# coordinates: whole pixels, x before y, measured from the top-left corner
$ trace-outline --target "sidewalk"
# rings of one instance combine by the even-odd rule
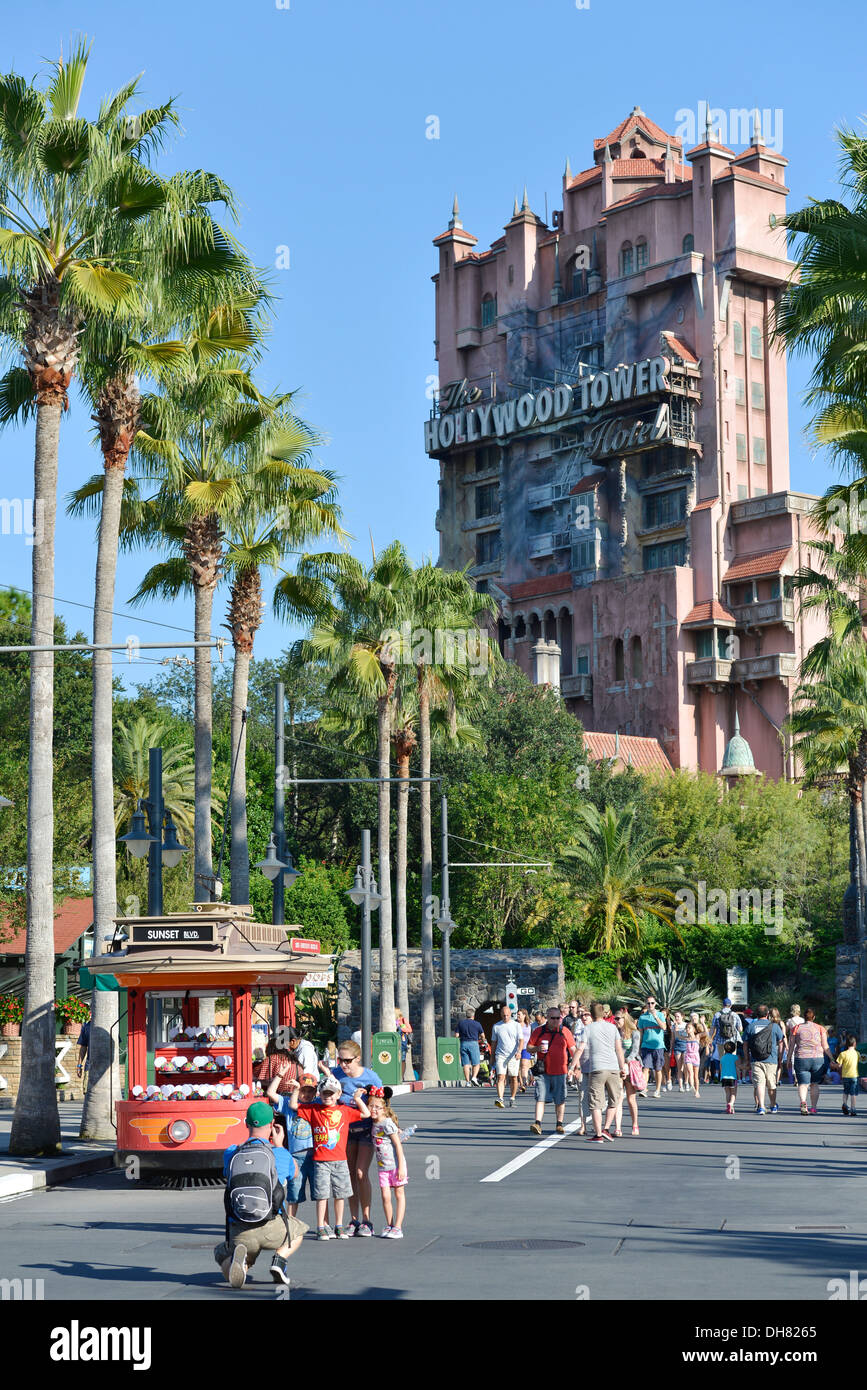
[[[59,1102],[59,1108],[63,1154],[54,1158],[25,1158],[9,1157],[8,1148],[14,1111],[10,1108],[0,1110],[0,1199],[23,1194],[111,1168],[115,1149],[115,1144],[78,1140],[82,1108],[82,1102]]]

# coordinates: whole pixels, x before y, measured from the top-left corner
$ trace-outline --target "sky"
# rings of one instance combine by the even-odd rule
[[[567,154],[575,172],[592,164],[592,139],[607,134],[636,104],[670,132],[705,101],[722,110],[757,107],[772,114],[766,138],[788,158],[789,207],[837,193],[835,125],[858,125],[867,109],[864,73],[865,11],[839,0],[771,6],[740,0],[712,7],[631,0],[348,0],[152,0],[134,8],[109,0],[42,0],[38,6],[5,9],[1,67],[32,77],[78,35],[93,40],[83,111],[94,116],[100,97],[140,71],[145,104],[177,98],[184,132],[164,153],[160,168],[211,168],[233,187],[243,208],[238,234],[279,298],[261,377],[266,388],[296,389],[299,413],[328,438],[316,461],[336,472],[352,551],[364,560],[398,536],[416,562],[436,553],[437,464],[425,457],[422,432],[433,374],[435,236],[444,230],[457,192],[464,224],[484,248],[500,234],[525,183],[531,207],[542,216],[561,205],[561,176]],[[95,545],[93,523],[60,515],[57,540],[56,607],[72,628],[90,629]],[[120,559],[114,640],[191,641],[192,601],[128,607],[146,562],[140,553]],[[820,493],[835,476],[804,443],[807,363],[794,360],[789,369],[791,489]],[[101,467],[85,405],[75,396],[62,428],[60,488],[63,497]],[[0,435],[0,495],[32,497],[32,427]],[[29,588],[32,551],[25,535],[0,534],[0,584]],[[255,654],[275,657],[296,634],[268,613]],[[131,665],[118,653],[115,670],[128,685],[158,674],[162,651]],[[224,622],[225,596],[218,596],[214,623]]]

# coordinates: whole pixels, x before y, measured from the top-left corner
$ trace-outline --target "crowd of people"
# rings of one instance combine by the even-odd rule
[[[637,1018],[625,1007],[613,1009],[606,1003],[554,1005],[531,1020],[527,1011],[503,1006],[488,1041],[481,1023],[469,1011],[456,1028],[465,1085],[479,1087],[489,1082],[496,1091],[495,1107],[512,1107],[534,1082],[535,1112],[530,1132],[540,1137],[546,1104],[553,1105],[556,1134],[564,1134],[567,1091],[571,1087],[578,1102],[577,1133],[598,1144],[621,1137],[624,1101],[628,1110],[632,1136],[639,1137],[639,1100],[658,1100],[673,1089],[700,1099],[702,1085],[720,1084],[727,1114],[734,1114],[739,1085],[751,1084],[755,1114],[779,1113],[779,1085],[786,1082],[797,1087],[801,1115],[817,1114],[821,1084],[836,1073],[842,1082],[842,1115],[856,1116],[861,1056],[854,1035],[841,1036],[816,1022],[815,1011],[795,1005],[784,1023],[778,1009],[762,1004],[755,1010],[736,1011],[728,997],[709,1020],[706,1014],[663,1009],[650,994]]]
[[[392,1092],[375,1071],[364,1065],[360,1045],[349,1039],[325,1050],[321,1060],[310,1043],[291,1028],[279,1040],[273,1036],[255,1070],[265,1095],[246,1109],[247,1141],[227,1148],[224,1158],[226,1231],[213,1254],[231,1288],[241,1288],[261,1251],[272,1252],[270,1271],[273,1282],[289,1285],[288,1262],[311,1226],[299,1218],[299,1207],[309,1199],[315,1206],[316,1237],[320,1240],[374,1237],[370,1172],[374,1156],[385,1225],[379,1236],[389,1240],[403,1239],[408,1177],[404,1140],[413,1130],[403,1131],[391,1106]]]

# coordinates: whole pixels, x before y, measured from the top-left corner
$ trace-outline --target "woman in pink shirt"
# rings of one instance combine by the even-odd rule
[[[815,1022],[815,1010],[807,1008],[804,1023],[793,1029],[792,1040],[793,1067],[799,1092],[801,1114],[817,1114],[817,1103],[819,1092],[819,1083],[833,1061],[829,1048],[826,1029]],[[807,1104],[808,1088],[810,1100],[809,1111]]]

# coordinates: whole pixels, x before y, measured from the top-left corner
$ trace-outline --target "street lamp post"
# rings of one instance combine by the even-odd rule
[[[370,1065],[372,1054],[372,978],[371,964],[372,950],[371,912],[380,906],[382,899],[372,873],[370,850],[370,830],[365,828],[362,832],[362,863],[356,870],[354,885],[348,891],[348,895],[354,904],[362,907],[361,960],[361,1011],[362,1055],[365,1067]]]
[[[140,799],[133,815],[131,830],[120,838],[120,843],[125,843],[129,853],[136,858],[148,857],[147,916],[152,917],[163,916],[163,867],[177,867],[186,848],[179,842],[171,813],[165,810],[162,786],[162,749],[157,747],[149,749],[148,797]],[[163,840],[163,823],[165,819],[165,840]],[[149,823],[145,827],[145,812]]]
[[[446,1038],[451,1035],[451,994],[450,935],[456,924],[452,921],[450,913],[448,845],[448,810],[447,799],[444,794],[441,799],[441,892],[440,915],[437,924],[442,936],[441,965],[442,975],[443,1023],[443,1034]]]

